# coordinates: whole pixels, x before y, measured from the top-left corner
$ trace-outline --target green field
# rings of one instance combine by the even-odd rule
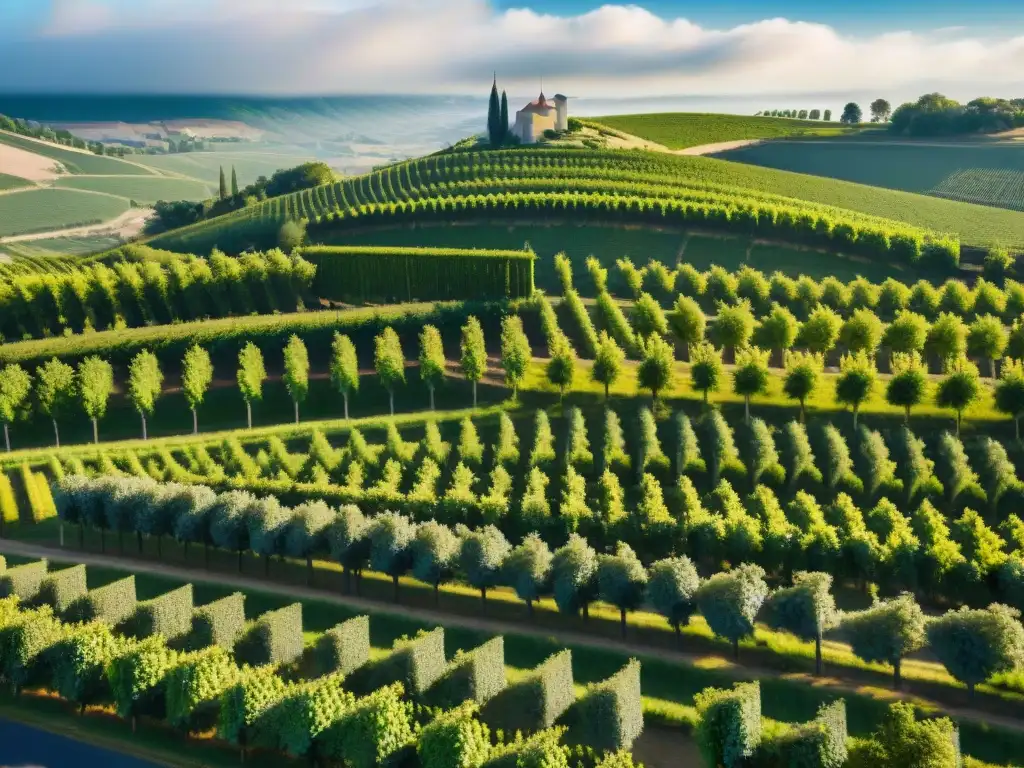
[[[835,123],[784,118],[743,116],[739,115],[693,113],[662,113],[656,114],[622,115],[592,118],[592,122],[654,142],[673,150],[720,142],[800,136],[838,136],[857,130]]]
[[[236,151],[220,150],[164,155],[150,155],[140,156],[134,161],[160,172],[178,174],[200,180],[214,187],[219,183],[219,171],[222,166],[230,182],[230,168],[235,168],[240,186],[245,186],[255,181],[258,176],[270,176],[279,169],[293,167],[310,160],[310,155],[266,152],[254,152],[243,148]]]
[[[7,133],[0,132],[0,142],[58,161],[72,174],[123,175],[151,175],[152,172],[140,166],[114,158],[99,156]]]
[[[172,178],[129,176],[74,176],[57,179],[55,186],[65,188],[101,192],[126,198],[141,204],[151,204],[161,200],[189,200],[200,201],[212,196],[211,190],[202,182],[193,180]]]
[[[98,223],[114,219],[129,209],[128,200],[107,195],[86,193],[67,189],[36,189],[29,191],[0,195],[0,236],[9,236]]]
[[[0,190],[16,189],[24,187],[31,186],[31,182],[21,178],[0,173]]]
[[[721,153],[719,158],[763,167],[817,175],[881,187],[925,194],[934,194],[967,202],[1024,210],[1024,147],[1007,143],[918,144],[907,142],[840,141],[787,142],[782,141],[746,147]]]
[[[13,256],[28,257],[54,255],[52,254],[75,256],[90,254],[115,248],[122,244],[120,237],[96,235],[97,236],[65,237],[57,237],[3,244],[3,250]]]

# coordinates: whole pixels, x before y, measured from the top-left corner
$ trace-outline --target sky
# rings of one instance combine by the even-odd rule
[[[543,77],[546,89],[584,98],[643,98],[665,96],[704,98],[756,97],[771,100],[822,95],[879,93],[895,103],[935,89],[964,100],[980,95],[1024,97],[1024,2],[1017,0],[736,0],[726,3],[684,0],[638,0],[637,4],[603,4],[589,0],[0,0],[0,92],[243,94],[274,96],[361,93],[476,94],[488,88],[493,70],[510,94],[533,94]]]

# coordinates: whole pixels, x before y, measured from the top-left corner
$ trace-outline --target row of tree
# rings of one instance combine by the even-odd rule
[[[624,634],[629,613],[650,604],[678,631],[698,610],[716,635],[730,642],[738,655],[740,641],[753,636],[759,616],[770,626],[788,631],[816,643],[819,674],[821,669],[821,642],[826,633],[840,626],[859,659],[893,665],[897,686],[901,659],[927,644],[951,674],[970,688],[1024,664],[1024,631],[1017,612],[996,603],[986,609],[959,609],[928,621],[910,594],[879,602],[864,611],[844,614],[836,608],[831,592],[832,577],[826,573],[796,573],[791,586],[769,591],[762,567],[746,563],[702,581],[693,563],[686,557],[665,558],[646,569],[631,548],[620,541],[613,554],[599,554],[576,534],[554,553],[537,533],[530,534],[514,547],[496,527],[451,529],[432,520],[418,525],[403,515],[386,512],[368,520],[354,505],[335,510],[318,501],[288,510],[273,497],[259,498],[239,490],[218,494],[202,486],[164,485],[141,479],[64,477],[54,489],[58,512],[64,523],[153,536],[171,536],[241,554],[249,550],[266,559],[283,555],[309,560],[327,553],[350,573],[360,574],[365,567],[392,577],[397,601],[400,578],[409,573],[435,588],[457,577],[480,591],[485,609],[487,590],[509,585],[532,612],[534,603],[549,593],[563,613],[577,614],[599,599],[619,609]]]
[[[504,146],[510,138],[508,101],[506,92],[502,90],[499,99],[499,93],[495,75],[488,104],[487,127],[487,135],[490,146],[496,148]]]
[[[803,120],[818,120],[831,121],[832,111],[829,109],[822,110],[818,109],[786,109],[782,110],[776,109],[756,112],[754,116],[793,118]]]
[[[962,104],[939,93],[930,93],[922,96],[914,102],[902,103],[892,114],[890,131],[899,135],[916,136],[932,136],[1002,132],[1024,126],[1024,98],[1010,99],[981,97]]]

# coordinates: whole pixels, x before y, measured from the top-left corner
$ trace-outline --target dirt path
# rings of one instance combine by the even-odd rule
[[[143,230],[148,219],[152,217],[154,212],[147,208],[133,208],[114,219],[99,224],[13,236],[4,237],[0,238],[0,244],[66,237],[78,237],[94,235],[114,235],[126,240],[139,235]]]
[[[760,139],[755,139],[751,140],[737,140],[700,145],[677,150],[673,150],[666,148],[662,150],[672,154],[686,156],[700,156],[722,152],[760,144],[764,141]]]
[[[567,630],[558,630],[487,618],[476,618],[401,605],[389,604],[352,595],[341,595],[320,589],[278,583],[235,574],[218,574],[212,579],[205,573],[147,560],[54,548],[0,538],[0,553],[79,563],[95,566],[128,569],[137,573],[148,573],[202,583],[210,583],[280,595],[322,601],[379,614],[388,614],[417,621],[499,634],[523,635],[560,642],[566,646],[573,645],[655,659],[668,663],[699,666],[712,655],[675,651]],[[820,689],[826,689],[837,694],[865,694],[865,687],[829,677],[814,678],[802,673],[783,673],[773,670],[744,665],[719,664],[719,669],[738,678],[778,678],[801,681]],[[993,725],[1024,734],[1024,721],[1013,717],[947,706],[900,691],[885,691],[885,700],[906,699],[926,708],[931,708],[962,720],[984,725]]]

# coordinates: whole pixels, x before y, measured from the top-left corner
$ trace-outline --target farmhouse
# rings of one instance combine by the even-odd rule
[[[546,130],[565,131],[568,127],[568,100],[566,96],[557,93],[552,101],[548,101],[542,91],[537,100],[531,102],[516,113],[516,119],[511,131],[523,144],[533,144],[542,136]]]

